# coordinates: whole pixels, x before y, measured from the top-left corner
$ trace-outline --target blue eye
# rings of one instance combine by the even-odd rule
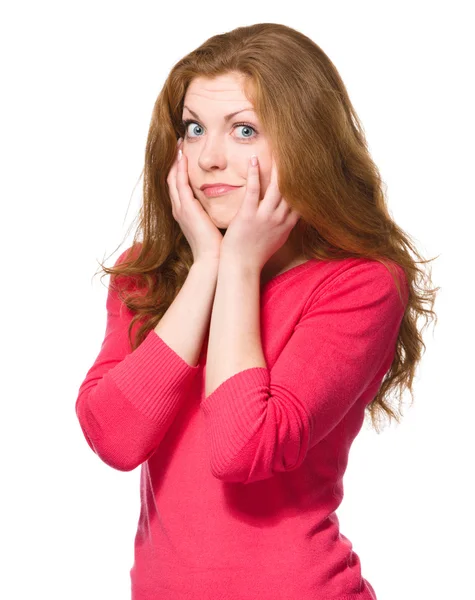
[[[251,130],[256,135],[252,136],[245,135],[243,138],[238,138],[243,140],[250,139],[254,139],[258,134],[257,130],[251,125],[247,123],[238,123],[234,124],[233,128],[242,127],[246,130]],[[188,138],[200,137],[200,135],[189,135],[188,128],[189,124],[195,124],[199,128],[203,129],[200,124],[196,121],[190,119],[186,119],[181,122],[185,129],[185,136]]]

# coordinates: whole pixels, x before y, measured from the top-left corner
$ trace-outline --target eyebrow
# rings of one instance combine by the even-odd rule
[[[224,120],[226,123],[234,116],[239,113],[247,111],[251,111],[255,112],[253,108],[246,108],[229,114],[224,116]],[[184,104],[184,108],[186,108],[196,119],[201,120],[197,113],[190,109],[185,105]]]

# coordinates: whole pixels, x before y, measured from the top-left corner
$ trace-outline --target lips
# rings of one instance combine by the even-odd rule
[[[208,197],[218,197],[236,190],[242,186],[231,186],[224,184],[219,185],[206,185],[202,187],[204,194]]]
[[[202,190],[203,190],[210,187],[228,187],[232,188],[239,187],[241,186],[234,186],[230,184],[219,182],[221,183],[208,184],[204,184],[199,188]]]

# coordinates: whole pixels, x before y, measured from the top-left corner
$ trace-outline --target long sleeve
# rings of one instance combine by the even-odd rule
[[[315,294],[296,326],[290,338],[271,369],[260,367],[246,369],[228,378],[209,396],[202,401],[201,408],[206,418],[210,441],[211,470],[214,476],[225,481],[248,483],[272,477],[275,473],[297,469],[303,462],[309,450],[321,441],[340,422],[369,386],[374,386],[375,380],[381,381],[391,364],[400,327],[407,301],[405,282],[401,281],[402,301],[388,268],[376,261],[362,261],[343,272],[320,294]]]
[[[141,344],[132,352],[128,338],[128,326],[134,314],[121,302],[117,292],[109,285],[106,304],[107,316],[105,336],[98,355],[80,387],[75,407],[82,431],[91,449],[108,465],[122,471],[130,471],[145,461],[155,452],[177,413],[199,368],[188,364],[165,343],[152,328]],[[122,261],[126,251],[118,259],[116,264]]]

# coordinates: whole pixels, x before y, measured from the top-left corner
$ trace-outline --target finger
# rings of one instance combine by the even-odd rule
[[[257,165],[252,165],[250,158],[248,166],[248,173],[246,185],[246,192],[242,208],[244,211],[248,211],[254,214],[257,210],[259,204],[260,188],[259,161],[256,156],[257,161]]]
[[[181,160],[178,160],[178,163],[176,177],[176,184],[180,201],[195,200],[193,192],[189,184],[187,158],[184,153],[181,153]]]
[[[281,222],[285,222],[289,216],[291,214],[292,210],[284,198],[280,195],[280,200],[277,206],[273,212],[277,220]]]
[[[169,190],[169,193],[172,205],[172,211],[175,209],[179,210],[181,207],[179,192],[177,186],[177,174],[179,162],[178,157],[179,153],[177,148],[177,151],[174,162],[170,170],[167,178],[167,182]],[[172,215],[176,218],[175,214]]]
[[[262,202],[263,208],[270,216],[277,212],[282,216],[285,216],[286,212],[286,203],[284,202],[278,186],[277,166],[274,160],[272,160],[271,176],[269,184]]]

